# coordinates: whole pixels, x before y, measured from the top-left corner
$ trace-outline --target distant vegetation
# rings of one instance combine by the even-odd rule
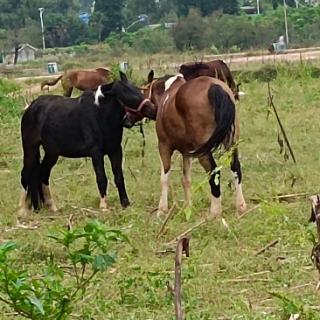
[[[116,1],[106,0],[96,0],[94,8],[91,0],[75,0],[66,2],[62,0],[31,0],[27,1],[19,0],[0,0],[0,52],[7,52],[14,48],[18,48],[20,43],[28,42],[38,48],[42,47],[41,29],[38,8],[44,6],[44,27],[46,46],[50,48],[71,46],[85,44],[108,43],[114,54],[132,49],[136,52],[142,52],[150,54],[157,52],[169,52],[199,50],[205,49],[214,53],[227,52],[235,52],[252,48],[265,48],[271,43],[277,40],[280,35],[284,33],[284,22],[282,1],[272,0],[261,2],[261,15],[247,15],[240,10],[241,5],[255,5],[256,1],[242,1],[230,0],[226,1],[164,0],[159,1],[149,0],[120,0]],[[296,9],[293,1],[288,1],[288,20],[290,43],[292,47],[316,45],[319,43],[320,17],[320,7],[309,7],[305,5]],[[90,20],[87,24],[80,20],[79,13],[84,11],[90,14]],[[164,28],[164,22],[176,22],[176,26],[171,29]],[[151,29],[144,26],[150,24],[158,24],[163,27]],[[138,15],[146,14],[147,18],[139,22]]]

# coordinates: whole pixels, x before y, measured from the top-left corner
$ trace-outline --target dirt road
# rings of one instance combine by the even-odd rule
[[[260,55],[254,55],[252,56],[247,53],[232,54],[216,55],[208,55],[203,57],[203,61],[206,61],[216,59],[223,59],[226,63],[230,65],[232,70],[239,70],[245,66],[247,67],[251,65],[258,64],[271,63],[289,61],[311,61],[320,60],[320,48],[313,48],[311,49],[303,49],[289,50],[284,54],[272,54],[264,53]],[[14,79],[24,85],[28,79],[37,80],[51,78],[56,78],[61,74],[57,74],[51,75],[43,75],[28,77],[21,77]],[[28,96],[33,96],[39,94],[41,91],[39,82],[38,84],[25,85],[24,93]],[[177,62],[167,64],[167,69],[170,70],[178,69],[178,68],[182,62],[179,62],[179,59],[177,55]],[[157,64],[150,67],[156,70],[158,68]],[[133,66],[134,69],[138,70],[138,67]]]

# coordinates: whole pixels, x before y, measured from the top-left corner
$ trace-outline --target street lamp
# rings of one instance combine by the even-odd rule
[[[286,2],[287,1],[283,0],[284,14],[285,29],[286,37],[286,43],[288,47],[289,41],[288,31],[287,18],[287,13],[286,9],[287,7]]]
[[[138,19],[133,22],[127,27],[126,28],[122,27],[122,32],[126,32],[132,27],[136,24],[140,22],[146,24],[150,23],[149,22],[149,17],[145,14],[140,14],[139,16],[138,14]]]
[[[42,34],[42,38],[43,50],[47,49],[46,48],[45,43],[44,28],[43,17],[44,8],[38,8],[40,15],[41,28]]]

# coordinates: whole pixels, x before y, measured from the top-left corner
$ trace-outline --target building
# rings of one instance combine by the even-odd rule
[[[19,47],[18,52],[18,56],[17,63],[21,62],[32,61],[30,60],[35,60],[35,53],[36,53],[38,49],[26,43],[27,44],[21,44]],[[4,61],[2,61],[6,64],[13,64],[14,62],[14,51],[15,53],[14,47],[9,54],[5,56]]]

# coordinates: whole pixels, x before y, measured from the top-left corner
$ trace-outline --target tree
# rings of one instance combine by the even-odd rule
[[[157,22],[159,18],[158,15],[158,9],[156,4],[154,0],[147,0],[143,1],[139,0],[127,0],[124,12],[125,14],[126,22],[129,26],[133,21],[137,20],[138,15],[143,14],[147,14],[149,18],[153,21]]]
[[[186,16],[191,8],[195,8],[199,9],[202,15],[206,16],[210,15],[213,11],[221,10],[225,13],[230,14],[234,14],[238,12],[239,10],[239,5],[237,0],[223,0],[225,1],[217,0],[179,0],[178,3],[178,15],[181,16]]]
[[[191,8],[194,8],[199,9],[202,15],[209,15],[214,11],[219,9],[221,1],[217,0],[210,0],[212,1],[204,0],[179,0],[177,5],[178,7],[178,15],[181,16],[186,16]]]
[[[234,14],[238,13],[239,9],[239,5],[237,0],[224,0],[221,5],[221,9],[222,9],[224,13],[229,14]]]
[[[207,44],[203,35],[203,33],[206,27],[204,20],[201,16],[200,12],[196,9],[191,9],[187,17],[181,19],[178,24],[173,30],[173,36],[176,46],[179,50],[192,49],[201,49],[205,48]]]
[[[27,17],[25,8],[23,5],[23,0],[13,0],[9,1],[5,0],[0,0],[0,9],[1,7],[0,16],[0,27],[1,27],[9,31],[7,34],[8,36],[8,44],[14,47],[14,65],[17,62],[19,46],[21,41],[20,33],[20,29],[24,27],[26,18]]]
[[[121,31],[123,24],[124,19],[122,11],[124,6],[124,0],[116,0],[118,1],[110,0],[96,0],[95,5],[95,11],[93,15],[93,19],[96,14],[100,14],[101,19],[100,23],[104,26],[101,33],[101,38],[104,39],[108,36],[111,31]]]

